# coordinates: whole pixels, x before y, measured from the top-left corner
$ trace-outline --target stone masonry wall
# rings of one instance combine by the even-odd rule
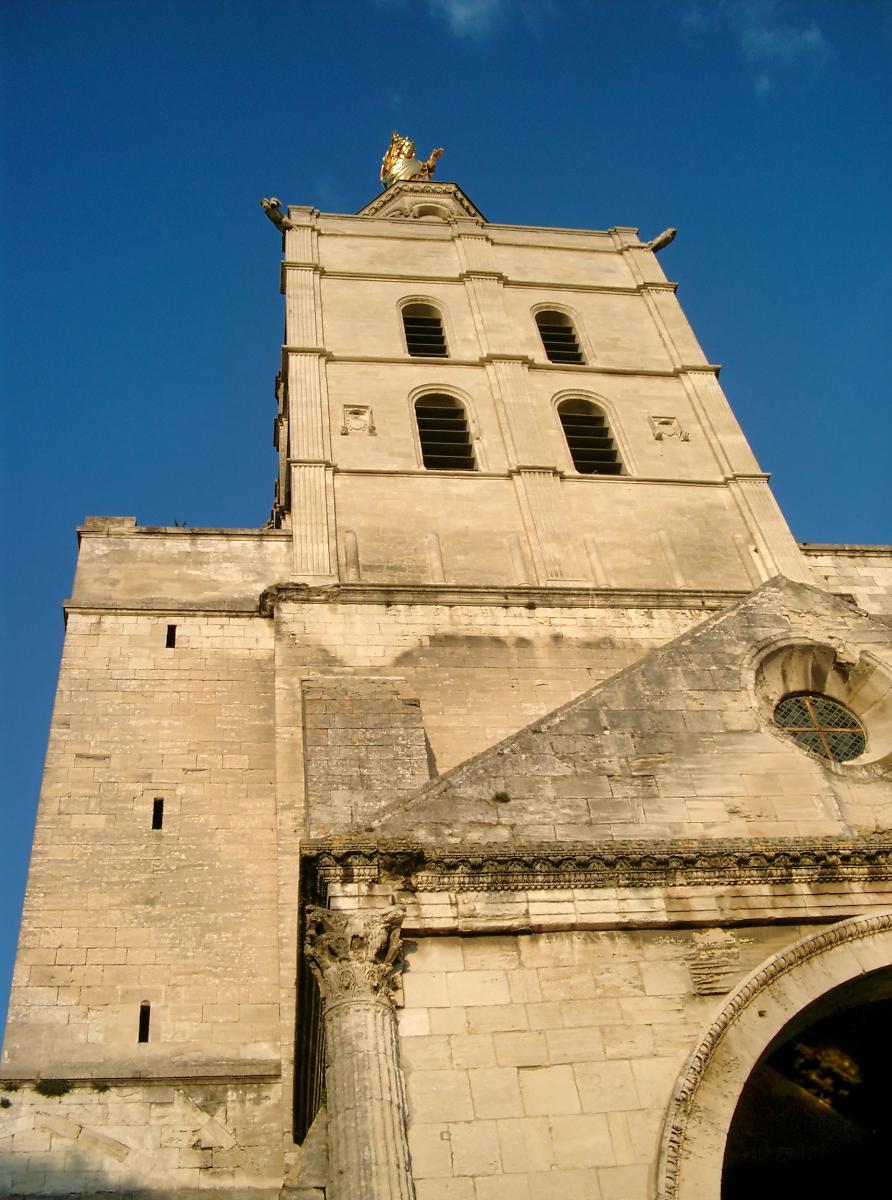
[[[343,601],[336,603],[281,603],[278,607],[277,678],[342,674],[377,675],[404,679],[403,696],[420,699],[422,717],[439,772],[445,770],[575,696],[703,620],[703,609],[572,608],[485,604],[353,604]]]
[[[819,589],[775,579],[738,605],[712,618],[566,706],[435,780],[413,799],[395,803],[378,828],[394,835],[404,831],[429,841],[584,841],[594,837],[698,837],[821,836],[888,829],[892,811],[888,781],[889,731],[883,714],[890,672],[874,664],[891,656],[887,625]],[[768,648],[789,643],[839,645],[843,660],[812,685],[835,696],[836,679],[852,681],[854,706],[872,690],[873,699],[864,716],[868,743],[865,764],[831,764],[804,751],[775,727],[772,702],[757,695],[761,677],[757,664]]]
[[[197,1081],[106,1085],[81,1084],[61,1097],[42,1096],[30,1085],[0,1087],[4,1105],[0,1112],[0,1193],[5,1197],[128,1195],[176,1196],[180,1200],[229,1192],[244,1199],[278,1196],[282,1175],[282,1156],[278,1137],[280,1096],[278,1083],[241,1082],[223,1085]]]
[[[816,582],[831,591],[851,594],[860,606],[869,612],[892,615],[892,546],[827,546],[805,543],[800,546],[811,567]]]
[[[420,938],[407,944],[400,1023],[400,1052],[408,1090],[410,1142],[417,1200],[628,1200],[649,1195],[662,1123],[674,1081],[721,996],[757,964],[807,932],[798,926],[754,926],[737,930],[661,930],[626,932],[567,932],[513,936]],[[724,973],[702,969],[711,954],[726,965]]]
[[[5,1074],[100,1075],[164,1074],[199,1066],[209,1075],[257,1063],[277,1067],[279,1054],[273,773],[272,626],[263,619],[74,613],[70,614],[37,825],[4,1053]],[[149,1042],[137,1043],[140,1004],[151,1003]],[[163,799],[163,828],[152,830],[154,800]],[[168,623],[176,623],[176,646],[166,648]]]

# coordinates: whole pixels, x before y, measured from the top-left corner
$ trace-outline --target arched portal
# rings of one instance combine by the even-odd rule
[[[763,1200],[803,1191],[815,1198],[839,1194],[840,1180],[861,1177],[875,1148],[890,1137],[892,1121],[879,1091],[888,1077],[890,1055],[885,1034],[892,1005],[892,912],[848,920],[805,938],[761,966],[745,980],[712,1021],[678,1079],[665,1123],[656,1188],[659,1200],[738,1200],[755,1192]],[[881,1039],[883,1051],[870,1055],[871,1037]]]
[[[885,1149],[892,1134],[892,1108],[888,1096],[892,1051],[892,966],[860,976],[829,991],[792,1019],[764,1052],[746,1082],[732,1119],[724,1152],[721,1200],[748,1200],[755,1194],[762,1200],[788,1200],[793,1195],[837,1197],[850,1190],[855,1178],[879,1178],[885,1171]]]

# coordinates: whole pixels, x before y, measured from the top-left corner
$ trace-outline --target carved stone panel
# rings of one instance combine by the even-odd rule
[[[652,415],[649,419],[654,438],[659,441],[674,438],[685,443],[690,440],[690,433],[682,428],[677,417]]]
[[[375,435],[376,431],[372,411],[369,406],[351,405],[344,405],[342,424],[340,431],[342,435],[358,434]]]

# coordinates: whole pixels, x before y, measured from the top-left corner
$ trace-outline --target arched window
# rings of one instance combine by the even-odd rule
[[[585,364],[572,321],[565,313],[552,310],[543,310],[536,313],[536,321],[547,357],[551,362],[570,364]]]
[[[441,315],[434,306],[423,303],[414,303],[403,306],[402,315],[408,352],[411,356],[426,357],[448,357],[447,349]]]
[[[574,466],[578,472],[585,474],[603,474],[616,475],[622,473],[622,465],[604,413],[593,402],[580,398],[572,398],[561,402],[558,407],[558,412]]]
[[[426,394],[415,401],[415,412],[424,466],[432,470],[475,470],[475,462],[469,427],[465,411],[461,403],[451,396],[442,394]]]

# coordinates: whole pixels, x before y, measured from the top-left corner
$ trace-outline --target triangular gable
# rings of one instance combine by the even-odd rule
[[[479,222],[485,222],[486,218],[456,183],[413,180],[402,180],[392,185],[358,212],[359,216],[426,219],[473,219]]]
[[[464,763],[380,813],[374,827],[377,834],[405,834],[436,841],[571,841],[593,837],[818,836],[848,832],[850,820],[876,822],[878,804],[892,823],[892,794],[882,767],[832,766],[801,750],[774,727],[771,706],[757,694],[757,663],[772,646],[818,643],[840,651],[847,663],[867,655],[862,673],[876,671],[876,652],[892,657],[892,634],[885,624],[820,589],[777,577],[734,606],[653,652],[610,679]]]

